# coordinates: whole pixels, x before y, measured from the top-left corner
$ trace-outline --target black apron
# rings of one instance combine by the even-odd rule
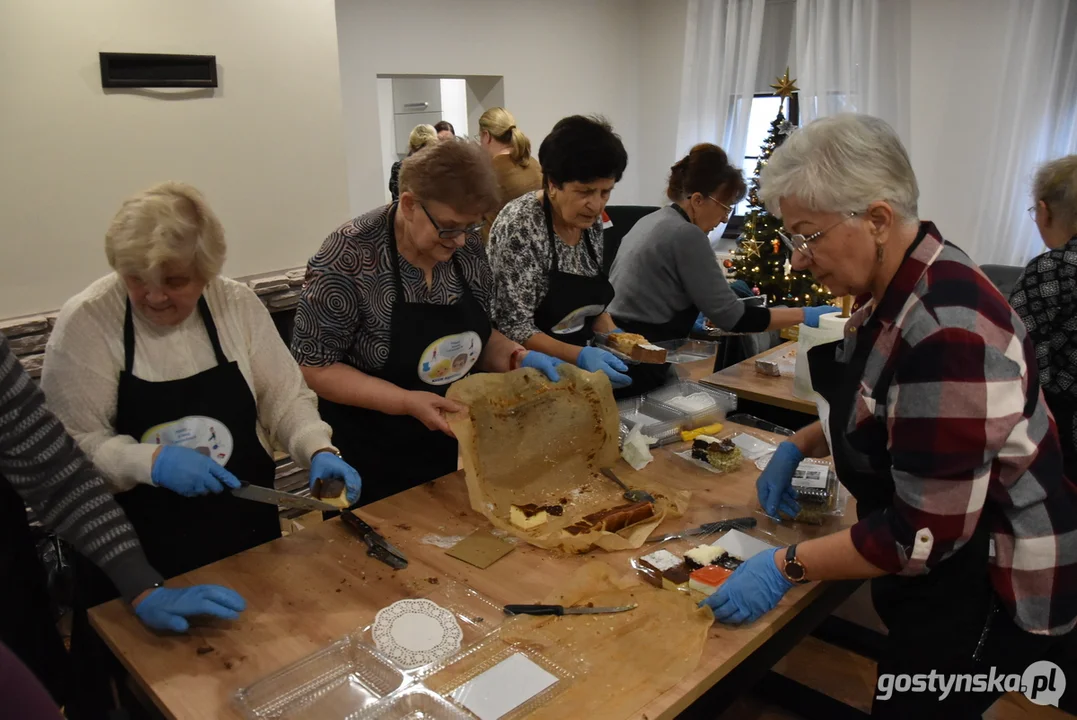
[[[989,512],[986,507],[972,536],[964,546],[925,575],[913,576],[886,575],[869,581],[873,606],[889,630],[883,656],[879,658],[879,673],[946,672],[968,672],[984,644],[996,614],[1001,611],[989,578]],[[883,424],[879,424],[876,437],[855,439],[857,445],[873,448],[864,467],[857,467],[863,452],[854,450],[846,429],[871,347],[871,342],[858,342],[848,364],[837,360],[836,352],[843,341],[813,347],[807,354],[813,386],[829,406],[829,436],[835,468],[840,481],[856,499],[858,519],[892,506],[895,488]],[[896,696],[889,704],[910,702],[910,695]],[[855,342],[857,336],[868,337],[864,327],[847,341]],[[886,387],[885,377],[878,387]]]
[[[614,298],[615,291],[602,269],[602,265],[590,240],[590,230],[581,231],[581,240],[599,272],[594,278],[559,271],[557,250],[560,242],[553,229],[552,210],[548,197],[544,193],[543,207],[551,258],[546,295],[535,311],[534,321],[539,330],[557,340],[580,347],[588,345],[594,336],[593,323],[595,318],[600,315]]]
[[[388,216],[389,242],[396,294],[391,316],[389,356],[380,370],[363,372],[387,381],[405,390],[429,392],[444,396],[451,383],[469,374],[490,337],[492,329],[487,313],[472,293],[458,260],[453,256],[451,262],[463,286],[463,294],[457,303],[448,305],[406,302],[402,281],[394,226],[395,206]],[[439,431],[431,431],[419,420],[409,415],[387,415],[378,411],[341,404],[320,398],[319,407],[323,419],[332,426],[334,443],[345,460],[357,470],[363,479],[362,504],[368,504],[453,472],[457,469],[457,441]]]
[[[220,443],[226,430],[232,436],[232,450],[224,467],[241,480],[263,487],[274,487],[275,464],[258,439],[256,401],[237,363],[229,361],[222,350],[213,317],[203,296],[197,304],[217,360],[217,366],[185,378],[160,382],[146,381],[134,376],[135,338],[131,306],[127,304],[124,327],[125,367],[119,378],[115,428],[118,435],[129,435],[140,441],[150,441],[148,431],[183,418],[200,417],[221,423],[202,422],[203,441],[196,449],[211,456],[227,448]],[[187,498],[164,487],[141,485],[115,495],[141,540],[148,562],[167,579],[281,537],[277,507],[238,498],[228,492]],[[118,596],[106,575],[83,558],[76,558],[76,598],[72,634],[72,652],[76,673],[76,697],[71,718],[95,718],[111,703],[107,687],[113,658],[89,626],[86,610]]]

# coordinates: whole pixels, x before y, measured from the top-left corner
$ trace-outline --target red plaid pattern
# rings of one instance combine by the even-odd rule
[[[866,516],[852,528],[853,543],[864,557],[884,571],[908,575],[925,574],[967,542],[983,516],[993,539],[990,573],[994,589],[1019,626],[1032,633],[1062,634],[1073,628],[1077,614],[1077,487],[1063,476],[1061,452],[1054,423],[1040,390],[1033,345],[1020,318],[982,272],[960,249],[944,241],[932,223],[922,223],[921,236],[891,282],[880,303],[868,302],[849,320],[842,352],[848,362],[857,343],[869,343],[871,348],[847,429],[853,466],[892,474],[896,488],[892,507]]]

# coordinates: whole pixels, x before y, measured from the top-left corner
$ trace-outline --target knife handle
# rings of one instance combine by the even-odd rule
[[[549,605],[537,604],[531,605],[518,604],[504,606],[504,612],[509,615],[517,615],[521,614],[534,615],[549,615],[562,616],[564,613],[564,607],[560,605]]]

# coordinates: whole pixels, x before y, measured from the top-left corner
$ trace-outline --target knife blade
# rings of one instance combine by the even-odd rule
[[[581,614],[599,614],[618,613],[632,610],[636,608],[638,604],[612,607],[565,607],[561,605],[548,605],[544,604],[522,605],[504,605],[504,613],[510,615],[553,615],[557,616]]]
[[[405,569],[408,565],[408,561],[405,555],[397,548],[390,543],[369,525],[351,511],[345,511],[340,514],[342,522],[360,537],[368,547],[367,554],[372,557],[396,569]]]
[[[328,503],[315,499],[254,485],[247,482],[242,482],[240,487],[232,489],[231,492],[234,496],[261,503],[275,505],[288,508],[305,510],[336,511],[340,509]]]
[[[651,543],[715,533],[731,529],[737,529],[741,530],[752,528],[757,525],[757,520],[752,517],[743,517],[704,524],[698,527],[648,538],[646,542]]]

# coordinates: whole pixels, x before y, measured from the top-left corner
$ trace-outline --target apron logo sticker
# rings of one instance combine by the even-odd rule
[[[418,370],[418,374],[421,380],[428,384],[439,386],[451,383],[467,375],[477,361],[483,346],[480,336],[474,330],[446,336],[431,343],[421,355]]]
[[[589,304],[573,311],[566,316],[552,328],[553,333],[558,334],[569,334],[577,332],[585,327],[587,319],[600,315],[605,309],[604,305]]]
[[[222,467],[226,465],[232,454],[234,444],[232,435],[229,429],[217,419],[205,416],[188,416],[152,427],[143,434],[140,442],[158,445],[176,445],[192,449],[211,458]]]

